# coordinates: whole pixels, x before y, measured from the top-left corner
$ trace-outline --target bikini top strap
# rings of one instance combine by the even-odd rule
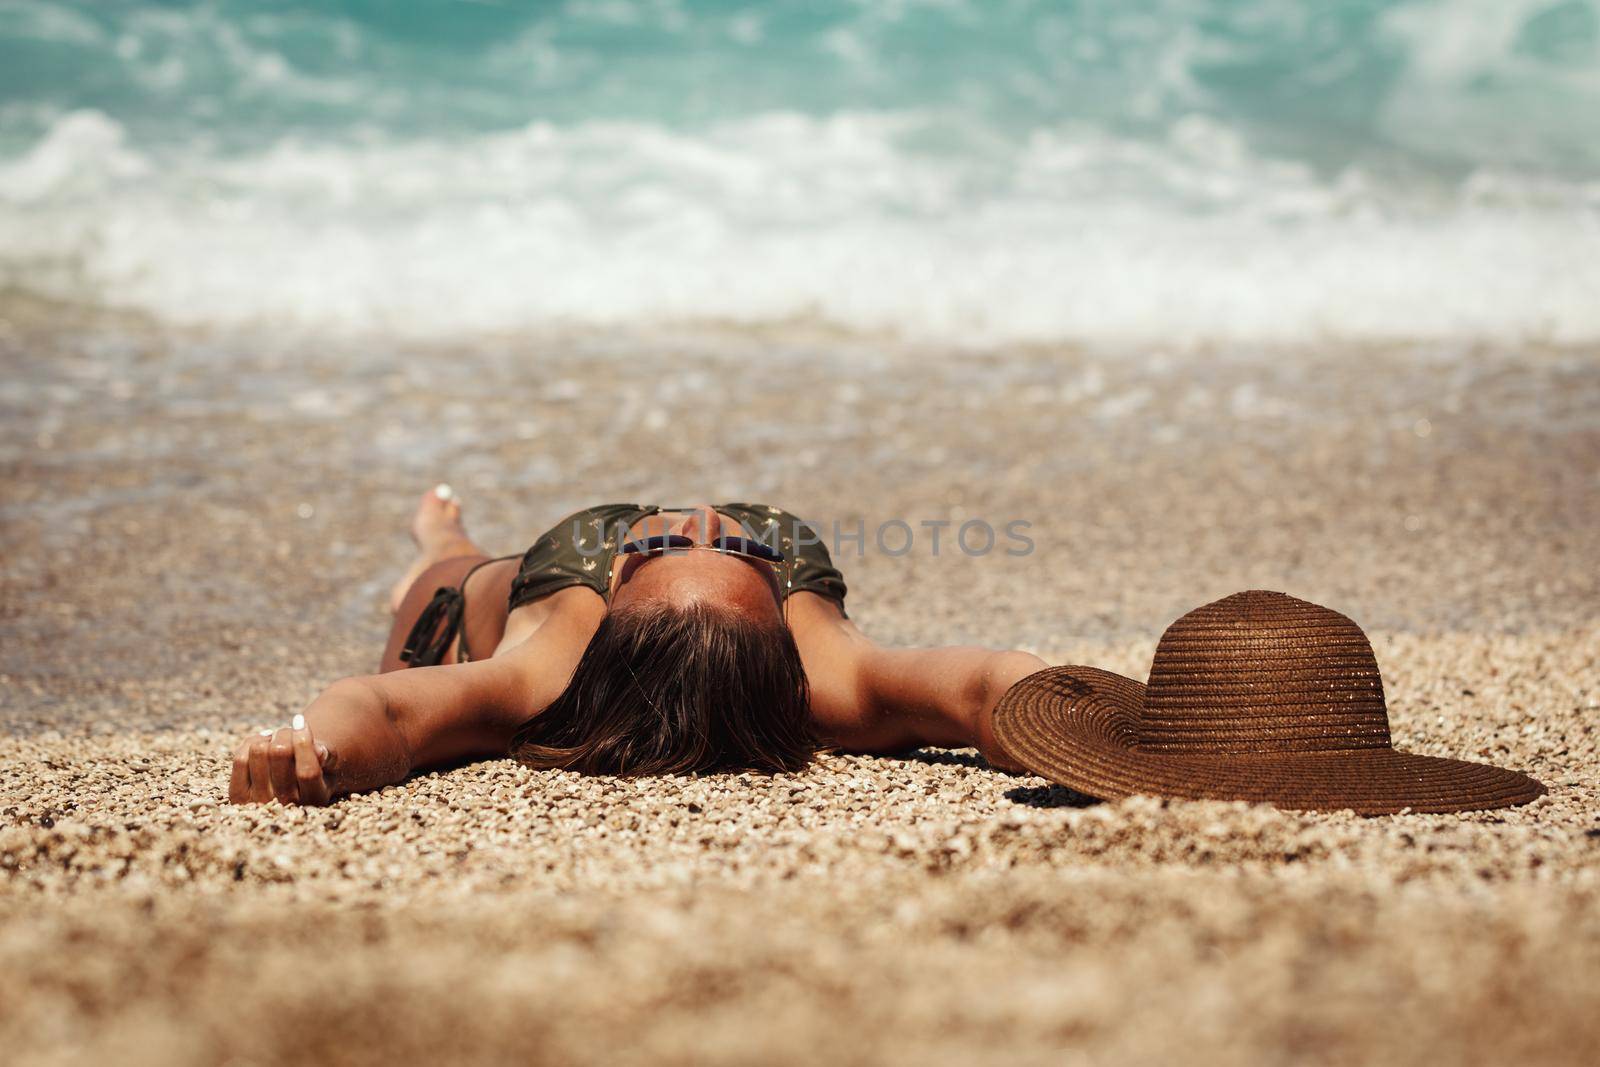
[[[476,564],[464,575],[458,588],[458,597],[454,609],[456,619],[453,625],[459,627],[458,662],[465,663],[473,661],[468,646],[466,627],[466,602],[465,597],[467,584],[477,570],[489,564],[521,558],[521,553],[483,560]]]

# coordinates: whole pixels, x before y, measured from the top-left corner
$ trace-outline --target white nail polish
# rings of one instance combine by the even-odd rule
[[[260,736],[269,738],[273,736],[274,731],[270,729],[264,729],[260,731]]]
[[[296,714],[292,720],[291,728],[297,731],[305,728],[305,720],[303,714]]]
[[[442,501],[447,501],[453,498],[454,494],[453,489],[446,483],[440,483],[433,490],[435,496]]]

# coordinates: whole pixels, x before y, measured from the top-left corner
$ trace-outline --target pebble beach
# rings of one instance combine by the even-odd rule
[[[1591,1064],[1600,1060],[1600,364],[1586,348],[1431,343],[1105,350],[1061,344],[958,349],[796,325],[522,333],[456,345],[263,330],[179,328],[139,316],[8,295],[0,312],[0,1047],[11,1064],[374,1064],[508,1060],[537,1063]],[[1396,746],[1526,770],[1550,792],[1520,809],[1375,818],[1143,797],[1103,804],[1033,777],[995,772],[971,751],[922,750],[887,759],[826,753],[805,773],[623,780],[530,771],[507,759],[442,770],[319,810],[225,804],[230,747],[251,730],[283,723],[333,679],[374,670],[388,626],[385,595],[412,552],[404,530],[418,491],[451,482],[479,543],[509,554],[567,512],[603,500],[772,500],[821,526],[867,531],[841,555],[852,618],[881,642],[1005,646],[1143,678],[1162,628],[1191,607],[1244,588],[1276,589],[1338,609],[1366,627],[1383,673]],[[947,537],[970,520],[1026,523],[1032,552],[967,554]],[[898,519],[918,535],[902,555],[877,550],[872,531]]]

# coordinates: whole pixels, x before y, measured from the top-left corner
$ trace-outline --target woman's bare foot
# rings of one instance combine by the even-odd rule
[[[390,596],[391,613],[396,611],[413,583],[429,566],[446,559],[462,556],[486,554],[468,536],[461,521],[461,507],[449,486],[442,483],[421,496],[409,530],[420,551],[401,578],[392,588]]]

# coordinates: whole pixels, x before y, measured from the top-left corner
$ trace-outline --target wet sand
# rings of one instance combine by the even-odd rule
[[[10,298],[1,302],[0,573],[0,1045],[11,1063],[386,1063],[409,1057],[665,1063],[1595,1063],[1600,1052],[1600,361],[1591,351],[1420,348],[1110,353],[1061,348],[959,353],[795,330],[510,338],[467,347],[169,331],[138,320]],[[404,526],[417,491],[443,478],[455,484],[480,543],[510,553],[566,511],[603,499],[772,499],[825,526],[865,524],[868,553],[842,553],[853,617],[876,638],[897,643],[982,643],[1143,675],[1161,628],[1189,607],[1242,588],[1277,588],[1349,613],[1373,636],[1399,746],[1526,769],[1551,787],[1547,798],[1508,811],[1373,819],[1141,798],[1108,805],[987,767],[970,752],[923,751],[890,760],[826,755],[806,774],[618,781],[533,773],[505,760],[445,771],[319,810],[223,806],[228,749],[247,730],[283,722],[331,679],[374,668],[386,629],[385,592],[410,554]],[[949,532],[970,519],[1031,522],[1032,554],[963,556]],[[898,518],[919,535],[904,557],[874,551],[871,532]],[[920,523],[950,521],[936,557]]]

